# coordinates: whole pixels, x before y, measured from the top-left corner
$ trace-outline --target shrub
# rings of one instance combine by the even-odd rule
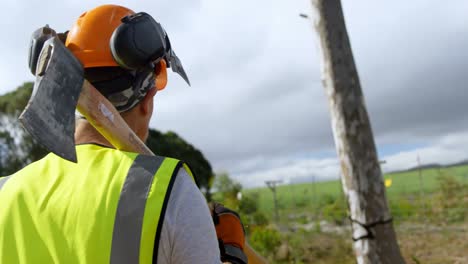
[[[466,186],[460,182],[454,177],[446,174],[442,174],[437,178],[441,191],[437,200],[440,201],[441,213],[442,221],[450,223],[464,221],[467,213],[466,206],[464,199],[465,195],[465,190]]]
[[[296,200],[293,202],[295,202],[295,206],[298,208],[303,208],[307,206],[309,201],[308,200],[306,196],[302,197],[300,197]]]
[[[280,233],[276,229],[270,228],[260,227],[256,227],[252,232],[249,240],[252,247],[256,249],[260,254],[265,256],[269,255],[273,255],[281,244],[281,237]]]
[[[288,243],[291,249],[291,252],[288,263],[337,263],[341,264],[356,263],[351,241],[349,239],[349,234],[343,235],[324,233],[319,233],[312,231],[307,231],[303,229],[298,229],[296,232],[288,234]]]
[[[258,206],[259,194],[256,192],[253,193],[245,194],[240,201],[239,205],[239,209],[240,213],[247,215],[253,214],[254,213],[258,210]]]
[[[400,198],[396,200],[390,201],[390,210],[391,212],[393,217],[397,220],[407,219],[413,216],[417,213],[418,208],[410,202],[407,198],[403,197]]]
[[[323,207],[335,203],[336,197],[330,194],[325,194],[321,196],[320,195],[318,202],[318,207]]]
[[[339,198],[336,198],[333,203],[326,205],[322,210],[323,215],[326,220],[331,221],[337,224],[343,224],[347,216],[347,208],[344,200]]]
[[[258,226],[265,226],[269,224],[269,222],[267,218],[264,213],[259,212],[257,212],[253,214],[253,223]]]
[[[299,228],[296,232],[292,233],[289,234],[288,239],[288,243],[291,247],[293,249],[291,253],[293,253],[291,255],[292,259],[296,262],[302,262],[302,257],[308,252],[307,247],[305,242],[307,237],[309,240],[311,236],[309,232],[303,229]]]

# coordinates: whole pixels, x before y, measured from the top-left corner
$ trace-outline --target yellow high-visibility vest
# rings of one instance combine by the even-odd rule
[[[169,199],[169,195],[179,169],[182,165],[191,173],[183,163],[176,159],[153,156],[140,155],[94,145],[89,144],[77,146],[78,163],[73,163],[51,154],[8,177],[0,178],[0,263],[64,263],[68,264],[81,263],[151,263],[157,259],[157,250],[165,211]]]

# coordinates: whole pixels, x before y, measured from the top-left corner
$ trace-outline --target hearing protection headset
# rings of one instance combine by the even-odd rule
[[[147,13],[142,12],[127,16],[122,19],[122,24],[116,28],[112,35],[110,42],[110,46],[113,57],[120,66],[127,69],[140,69],[148,66],[153,67],[153,64],[157,63],[163,59],[167,62],[167,67],[171,67],[173,71],[177,73],[190,85],[190,83],[179,59],[171,48],[171,44],[168,35],[161,25],[157,22]]]

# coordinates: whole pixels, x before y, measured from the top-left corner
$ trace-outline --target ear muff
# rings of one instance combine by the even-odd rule
[[[116,62],[122,67],[134,70],[147,67],[153,63],[157,63],[166,55],[166,49],[165,32],[160,24],[153,19],[149,14],[142,12],[124,17],[121,24],[114,30],[110,40],[110,46],[112,55]]]
[[[168,81],[167,78],[167,67],[166,62],[163,58],[155,68],[155,84],[156,88],[158,91],[163,90],[166,86]]]
[[[112,56],[119,66],[128,69],[135,70],[145,68],[150,68],[155,69],[154,65],[157,65],[164,58],[166,67],[169,67],[178,74],[190,85],[190,82],[180,60],[176,55],[172,48],[167,34],[161,25],[148,14],[142,12],[122,17],[122,23],[114,30],[110,39],[110,48]],[[167,82],[167,78],[164,82]],[[161,85],[163,88],[165,85]]]

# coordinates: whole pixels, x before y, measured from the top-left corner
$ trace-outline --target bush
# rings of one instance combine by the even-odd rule
[[[413,216],[417,213],[418,209],[415,205],[413,205],[407,198],[401,197],[403,198],[400,198],[395,201],[390,201],[390,210],[393,217],[397,220],[407,219]]]
[[[333,203],[326,205],[322,210],[323,215],[326,220],[331,221],[337,224],[343,224],[346,219],[348,214],[347,212],[347,208],[344,200],[339,198],[336,198]]]
[[[442,221],[448,223],[461,222],[465,220],[467,212],[465,199],[466,191],[465,191],[467,186],[460,182],[454,177],[446,174],[442,174],[437,178],[441,191],[438,198],[439,204],[441,211]]]
[[[451,223],[462,222],[465,220],[466,216],[465,217],[467,209],[465,208],[457,207],[459,208],[450,208],[446,209],[445,214],[445,218],[446,222]]]
[[[275,229],[271,228],[257,227],[252,232],[249,240],[252,247],[256,249],[261,255],[265,256],[270,255],[275,255],[276,251],[281,244],[281,236],[279,232]]]
[[[295,201],[295,206],[298,208],[303,208],[307,206],[309,201],[308,201],[307,197],[303,196],[305,197],[301,197],[296,200]]]
[[[288,243],[291,249],[291,252],[288,263],[337,263],[341,264],[356,263],[351,241],[349,239],[349,234],[341,235],[326,233],[319,233],[312,231],[307,231],[303,229],[298,229],[296,232],[288,234]]]
[[[306,238],[310,239],[311,235],[309,232],[303,229],[298,229],[296,232],[289,234],[288,239],[288,243],[291,247],[293,249],[291,253],[291,257],[294,261],[295,263],[299,262],[299,263],[303,261],[303,256],[306,255],[308,250],[305,244]]]
[[[259,194],[257,192],[253,193],[245,194],[240,201],[239,205],[239,209],[240,213],[247,215],[253,214],[254,213],[258,210],[258,206]]]
[[[264,214],[260,212],[257,212],[253,214],[253,224],[254,224],[258,226],[265,226],[269,224],[268,218]]]
[[[323,195],[319,197],[318,203],[318,207],[322,207],[333,204],[337,198],[334,196],[330,194],[323,194]]]
[[[269,224],[269,220],[267,218],[264,213],[258,212],[253,213],[255,214],[245,215],[241,215],[242,220],[247,236],[251,235],[251,231],[257,229],[255,228],[263,227],[267,226]]]

